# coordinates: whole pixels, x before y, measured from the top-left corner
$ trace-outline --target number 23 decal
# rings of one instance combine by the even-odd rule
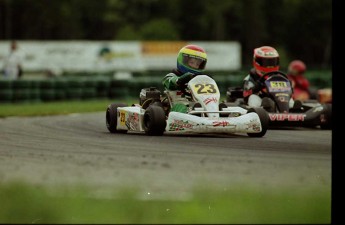
[[[213,94],[218,92],[217,87],[214,86],[214,84],[195,84],[195,88],[197,89],[197,93],[200,94]]]

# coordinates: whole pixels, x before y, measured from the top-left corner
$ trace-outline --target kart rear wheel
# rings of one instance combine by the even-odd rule
[[[250,108],[247,112],[247,113],[254,112],[259,116],[261,124],[262,130],[261,132],[257,133],[247,133],[248,136],[253,137],[263,137],[266,133],[269,126],[269,118],[268,114],[266,110],[262,108]]]
[[[127,133],[127,130],[118,130],[116,129],[117,125],[117,108],[119,107],[123,107],[127,106],[126,104],[122,103],[112,103],[114,104],[110,104],[107,108],[106,115],[106,125],[110,133]]]
[[[229,107],[224,103],[223,102],[219,104],[219,111],[223,111],[223,109]],[[220,117],[228,117],[229,115],[228,114],[220,113]]]
[[[164,111],[162,107],[155,105],[150,105],[146,110],[144,114],[144,129],[146,134],[152,136],[160,136],[164,133],[166,125],[166,116]]]
[[[272,99],[268,97],[264,97],[263,99],[262,97],[262,101],[261,106],[268,112],[273,112],[273,114],[276,110],[276,106],[275,103]]]
[[[321,123],[320,125],[321,129],[329,130],[332,129],[332,104],[325,104],[324,107],[323,112],[320,116]]]

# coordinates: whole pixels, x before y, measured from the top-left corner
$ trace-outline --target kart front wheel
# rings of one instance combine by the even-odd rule
[[[127,106],[126,104],[122,103],[112,103],[114,104],[110,104],[107,108],[106,115],[106,125],[108,129],[111,133],[125,133],[128,131],[126,130],[117,130],[117,108],[119,107],[123,107]]]
[[[162,107],[155,105],[150,105],[146,110],[144,114],[144,129],[146,134],[152,136],[160,136],[164,133],[166,125],[166,116],[164,111]]]
[[[249,113],[253,112],[255,113],[259,116],[262,130],[258,133],[248,133],[246,134],[250,137],[263,137],[266,133],[268,129],[269,125],[269,116],[266,110],[262,108],[251,108],[246,112]]]

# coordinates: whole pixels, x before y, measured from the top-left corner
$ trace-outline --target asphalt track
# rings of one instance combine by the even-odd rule
[[[283,187],[300,189],[313,188],[331,190],[332,158],[332,131],[328,130],[299,128],[295,129],[280,129],[268,130],[265,136],[261,138],[251,138],[244,134],[230,135],[198,135],[180,136],[176,135],[152,136],[137,133],[119,134],[112,134],[108,132],[105,123],[105,112],[97,113],[75,114],[63,116],[34,117],[30,118],[12,117],[0,119],[0,183],[21,180],[34,184],[52,186],[62,186],[85,185],[92,188],[98,195],[106,195],[110,191],[129,186],[138,188],[141,197],[172,198],[176,199],[188,197],[194,187],[214,187],[226,190],[235,186],[242,185],[273,190]]]

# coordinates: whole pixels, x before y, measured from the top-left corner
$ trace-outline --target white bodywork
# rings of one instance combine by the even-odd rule
[[[204,75],[198,75],[189,81],[187,89],[190,91],[192,99],[187,99],[179,94],[175,91],[166,92],[171,105],[177,102],[188,105],[190,101],[196,102],[200,103],[202,107],[195,108],[192,110],[190,109],[187,114],[178,112],[170,112],[166,121],[167,123],[165,131],[167,133],[258,133],[262,131],[262,128],[259,116],[255,113],[247,113],[247,110],[240,107],[227,107],[219,111],[219,103],[220,95],[218,87],[214,80],[208,76]],[[145,110],[139,105],[127,107],[118,107],[117,124],[117,130],[144,131],[144,116]],[[226,117],[220,117],[221,112]],[[200,116],[192,115],[194,114],[198,114]]]

